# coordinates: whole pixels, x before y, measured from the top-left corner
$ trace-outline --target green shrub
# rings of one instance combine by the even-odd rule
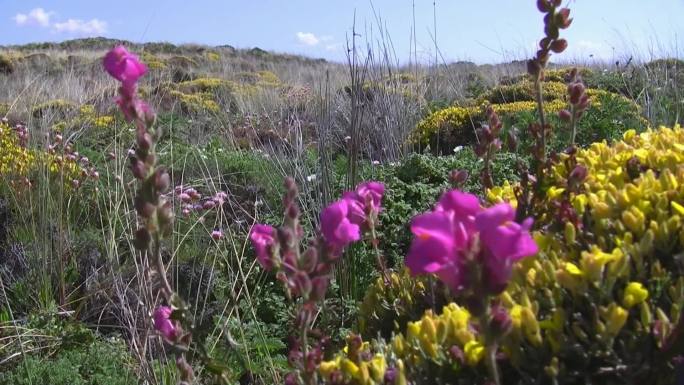
[[[106,340],[96,340],[87,346],[80,346],[76,348],[63,350],[50,357],[44,357],[36,355],[30,355],[22,360],[18,365],[10,370],[0,373],[0,385],[32,385],[39,384],[62,385],[131,385],[138,384],[138,378],[134,375],[132,358],[128,354],[122,341],[117,339],[110,339]]]

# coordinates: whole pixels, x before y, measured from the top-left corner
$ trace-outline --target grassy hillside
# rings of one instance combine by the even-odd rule
[[[497,298],[514,318],[515,343],[502,347],[501,370],[514,383],[579,383],[626,375],[633,380],[644,378],[636,366],[673,373],[672,365],[662,369],[642,356],[624,359],[642,343],[654,355],[653,318],[673,330],[684,298],[675,255],[681,251],[681,166],[682,129],[648,131],[661,126],[674,127],[684,122],[684,61],[676,58],[580,67],[574,80],[569,65],[550,64],[544,73],[541,96],[525,62],[484,65],[462,62],[439,65],[399,65],[389,52],[353,53],[348,64],[260,50],[161,43],[134,43],[101,38],[0,47],[0,384],[92,384],[177,383],[174,354],[180,352],[157,334],[150,317],[161,300],[154,261],[137,250],[133,235],[141,222],[137,191],[142,182],[130,172],[141,147],[135,123],[127,121],[115,103],[119,86],[103,69],[102,58],[114,45],[123,44],[148,67],[136,91],[156,111],[155,161],[169,172],[171,189],[163,195],[176,218],[159,254],[172,288],[189,305],[183,321],[193,326],[188,361],[194,366],[199,383],[232,383],[283,383],[289,370],[290,335],[300,301],[288,301],[280,280],[259,267],[248,236],[255,223],[281,226],[281,213],[296,202],[303,234],[316,236],[322,209],[365,179],[385,183],[383,206],[373,241],[350,246],[332,272],[331,284],[312,325],[331,339],[318,361],[321,382],[367,384],[400,382],[401,375],[414,376],[410,383],[453,383],[453,372],[461,382],[488,379],[484,363],[469,356],[480,331],[463,326],[460,334],[428,342],[428,324],[446,325],[457,305],[435,278],[410,278],[402,269],[413,238],[408,222],[416,215],[432,208],[443,190],[456,186],[486,202],[515,201],[521,190],[541,179],[526,214],[535,218],[534,238],[542,250],[533,262],[517,265],[510,288]],[[653,301],[633,313],[627,327],[605,332],[628,281],[645,282]],[[588,275],[591,261],[621,248],[646,261],[643,269],[616,272],[609,283]],[[567,84],[580,81],[589,101],[576,125],[576,139],[569,150],[572,127],[558,114],[574,103]],[[553,128],[545,145],[549,162],[537,156],[539,110]],[[285,176],[292,176],[300,192],[283,200]],[[571,184],[574,165],[587,164],[589,176]],[[633,250],[655,236],[656,249]],[[391,274],[386,278],[376,264],[380,254]],[[572,323],[571,337],[553,322]],[[484,140],[498,123],[497,142]],[[563,207],[576,216],[556,220]],[[445,382],[432,381],[429,373],[438,373]],[[387,367],[400,374],[387,378]]]

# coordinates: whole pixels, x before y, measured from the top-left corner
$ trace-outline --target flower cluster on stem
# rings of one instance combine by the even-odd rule
[[[289,362],[293,370],[286,378],[286,384],[317,384],[317,368],[323,358],[323,350],[329,339],[314,328],[314,318],[330,284],[332,268],[342,255],[345,248],[361,239],[364,232],[374,231],[384,192],[384,187],[381,183],[373,182],[362,183],[353,191],[345,193],[342,198],[323,209],[320,216],[320,228],[316,236],[303,247],[304,232],[299,220],[300,209],[297,203],[298,189],[292,177],[285,180],[284,213],[283,225],[277,228],[263,224],[255,224],[250,233],[250,239],[254,248],[258,262],[266,271],[275,271],[276,278],[284,284],[288,298],[298,303],[295,321],[296,338],[290,344]]]
[[[585,87],[578,72],[577,68],[573,68],[569,74],[568,91],[569,109],[564,109],[559,112],[559,118],[564,121],[569,123],[571,135],[570,145],[574,147],[575,143],[577,122],[588,108],[590,103]]]
[[[108,52],[103,59],[104,68],[113,77],[121,82],[119,97],[116,101],[126,119],[134,123],[136,131],[136,143],[135,150],[129,154],[130,166],[133,175],[139,182],[139,187],[133,202],[141,223],[135,233],[134,244],[144,257],[152,260],[159,282],[160,294],[167,302],[173,304],[176,309],[183,308],[182,301],[175,295],[167,278],[164,264],[161,254],[161,240],[173,232],[173,219],[172,202],[166,199],[165,195],[171,184],[170,176],[164,167],[158,166],[155,151],[155,144],[161,132],[153,130],[156,116],[150,107],[137,96],[137,82],[146,73],[147,69],[137,56],[129,52],[122,46],[117,46]],[[190,384],[194,378],[193,368],[185,360],[184,352],[188,350],[191,340],[191,332],[185,332],[177,319],[182,317],[181,313],[168,306],[160,306],[153,313],[154,326],[166,342],[170,343],[180,352],[177,356],[176,364],[179,371],[181,384]]]

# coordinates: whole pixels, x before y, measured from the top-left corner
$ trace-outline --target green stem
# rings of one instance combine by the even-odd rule
[[[499,375],[498,366],[496,360],[496,355],[498,348],[498,344],[495,342],[490,342],[486,347],[486,361],[488,370],[490,374],[491,379],[496,385],[500,385],[501,383]]]
[[[576,134],[576,127],[577,123],[575,106],[573,105],[570,110],[571,112],[571,146],[575,146]]]
[[[536,94],[536,99],[539,116],[539,120],[541,125],[541,145],[542,149],[541,160],[542,165],[546,160],[546,128],[545,130],[546,122],[543,107],[543,93],[541,77],[541,70],[540,73],[535,80]]]

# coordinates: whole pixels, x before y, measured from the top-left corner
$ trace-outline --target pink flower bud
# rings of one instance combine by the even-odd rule
[[[166,306],[161,306],[156,309],[153,315],[155,329],[167,340],[174,340],[176,336],[177,331],[177,327],[175,326],[174,321],[170,318],[173,311],[170,307]]]
[[[566,8],[561,8],[556,15],[556,20],[555,20],[557,27],[557,28],[564,29],[568,28],[570,26],[572,22],[572,18],[569,17],[570,13],[570,9]]]
[[[215,207],[215,202],[213,201],[205,201],[202,205],[203,209],[205,210],[209,210]]]
[[[558,116],[561,120],[565,122],[569,122],[571,120],[572,116],[572,115],[569,110],[564,109],[560,111],[559,110]]]
[[[553,52],[557,53],[561,53],[567,48],[568,44],[566,39],[561,38],[553,41],[550,46],[550,48]]]
[[[213,230],[211,234],[212,239],[216,240],[217,241],[223,238],[223,234],[220,230],[216,229],[218,230]]]

